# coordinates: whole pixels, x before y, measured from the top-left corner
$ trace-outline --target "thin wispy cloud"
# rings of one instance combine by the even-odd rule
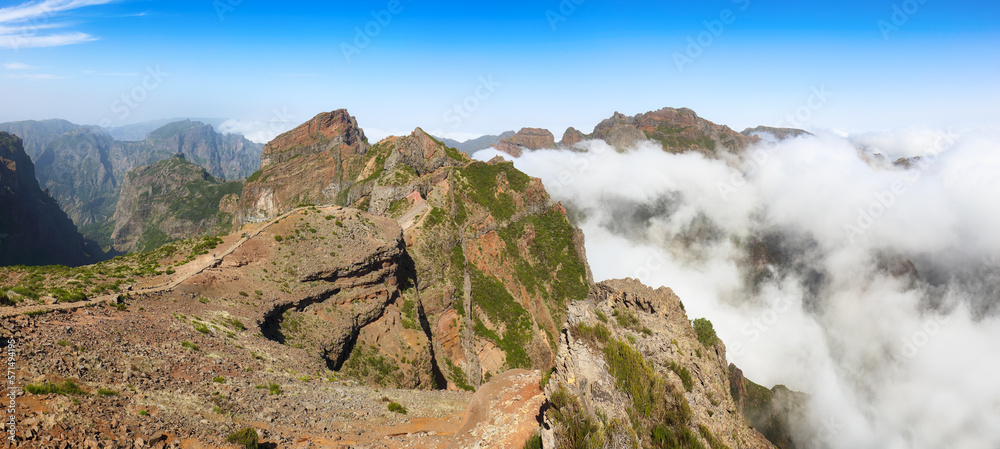
[[[67,77],[50,74],[10,74],[6,76],[9,79],[17,79],[40,80],[64,79]]]
[[[38,69],[38,67],[32,66],[24,63],[16,62],[4,63],[4,68],[8,70],[31,70]]]
[[[117,0],[43,0],[26,2],[19,5],[4,8],[0,8],[0,48],[13,49],[51,47],[69,45],[98,40],[98,37],[83,32],[73,31],[46,33],[46,30],[64,29],[73,25],[69,23],[58,23],[52,22],[67,12],[84,7],[111,3]]]

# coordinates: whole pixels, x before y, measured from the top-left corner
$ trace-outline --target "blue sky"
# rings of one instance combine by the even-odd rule
[[[861,131],[903,127],[1000,123],[1000,5],[996,2],[923,0],[782,2],[757,0],[669,1],[652,2],[579,0],[446,2],[412,0],[335,2],[267,2],[256,0],[147,1],[135,0],[40,0],[0,2],[0,121],[61,118],[84,124],[118,125],[170,117],[214,117],[239,120],[235,128],[285,130],[327,109],[347,108],[372,137],[408,132],[417,126],[439,134],[462,137],[530,126],[548,127],[558,136],[570,125],[587,132],[615,111],[631,114],[666,107],[690,107],[707,119],[739,129],[760,124]]]

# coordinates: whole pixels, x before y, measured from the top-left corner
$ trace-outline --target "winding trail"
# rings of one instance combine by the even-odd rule
[[[326,205],[322,206],[309,206],[296,208],[279,215],[269,220],[252,232],[248,232],[223,252],[212,255],[204,255],[179,267],[175,274],[165,282],[151,287],[125,292],[131,294],[157,293],[172,290],[182,283],[210,268],[218,266],[224,258],[239,249],[244,244],[277,223],[294,214],[314,207],[322,211],[337,210],[342,210],[342,207],[334,205]],[[78,302],[35,305],[0,309],[0,319],[29,313],[36,313],[71,310],[83,307],[89,307],[111,302],[117,302],[118,296],[124,293],[109,294]]]

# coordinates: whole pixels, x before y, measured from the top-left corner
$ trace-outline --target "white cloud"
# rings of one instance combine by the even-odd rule
[[[522,171],[541,178],[554,199],[581,213],[589,259],[596,279],[636,277],[650,285],[669,285],[681,297],[691,318],[709,317],[726,344],[729,357],[754,381],[768,385],[781,384],[812,394],[807,415],[795,436],[800,447],[1000,448],[1000,386],[989,373],[1000,372],[1000,354],[993,348],[1000,335],[1000,266],[986,262],[1000,258],[1000,210],[995,205],[1000,193],[999,131],[988,130],[954,132],[920,129],[907,130],[847,137],[828,134],[761,145],[748,150],[761,162],[725,162],[691,154],[667,154],[648,142],[622,155],[601,142],[587,142],[588,153],[549,150],[528,152],[513,161]],[[753,238],[768,238],[776,260],[787,260],[769,267],[771,275],[755,287],[748,285],[747,245]],[[873,167],[858,157],[857,144],[876,146],[887,156],[925,155],[925,164],[908,170]],[[895,257],[913,262],[919,278],[893,277],[884,266]],[[474,157],[487,160],[501,153],[487,149]],[[852,239],[847,226],[861,229]]]
[[[243,120],[231,119],[222,123],[218,128],[218,132],[225,134],[238,134],[242,135],[249,140],[257,143],[266,144],[282,133],[291,129],[298,124],[288,121],[274,119],[269,121],[257,120]]]
[[[0,9],[0,48],[8,48],[13,49],[64,46],[97,40],[98,38],[89,34],[81,32],[68,32],[49,34],[40,31],[70,27],[70,24],[51,22],[62,13],[84,7],[110,3],[116,0],[44,0],[42,1],[32,1]]]

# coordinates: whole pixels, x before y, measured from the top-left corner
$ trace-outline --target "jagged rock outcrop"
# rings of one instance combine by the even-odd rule
[[[287,132],[280,135],[265,145],[261,159],[261,168],[265,168],[273,164],[284,162],[296,156],[304,156],[334,150],[342,152],[357,153],[363,154],[368,147],[367,140],[357,122],[344,108],[330,112],[319,114],[309,121]]]
[[[370,160],[366,156],[370,147],[355,119],[342,109],[318,115],[309,121],[277,137],[266,145],[261,156],[261,169],[249,178],[240,201],[240,205],[236,220],[241,223],[264,221],[300,204],[314,203],[319,204],[347,204],[346,194],[357,180],[357,176]]]
[[[587,136],[580,131],[570,126],[564,133],[562,138],[559,144],[560,147],[564,147],[571,148],[576,144],[587,139]]]
[[[389,137],[368,148],[355,139],[356,146],[339,143],[329,147],[335,139],[324,136],[363,135],[345,112],[327,113],[268,145],[266,167],[250,180],[241,199],[242,222],[258,221],[290,209],[300,202],[336,203],[395,219],[401,227],[416,273],[416,291],[404,294],[407,311],[420,310],[436,354],[438,366],[450,388],[474,389],[494,375],[512,368],[546,368],[552,364],[559,324],[563,321],[566,302],[585,297],[591,280],[583,251],[583,237],[566,219],[565,210],[552,202],[539,180],[530,178],[503,161],[476,162],[418,129],[406,137]],[[391,358],[394,345],[362,335],[369,353]],[[278,159],[274,154],[298,153]]]
[[[201,166],[188,161],[182,154],[169,159],[132,170],[125,177],[113,219],[114,230],[111,236],[114,250],[122,253],[152,250],[173,240],[205,235],[214,235],[228,230],[232,223],[232,206],[242,189],[242,182],[222,182],[210,174]]]
[[[553,430],[543,432],[548,448],[558,441],[560,448],[578,438],[594,438],[616,447],[647,446],[655,442],[672,447],[688,447],[696,441],[705,447],[756,448],[775,447],[749,426],[731,392],[730,373],[723,343],[712,334],[699,335],[692,326],[678,297],[668,288],[653,289],[631,279],[602,281],[593,288],[587,300],[570,304],[566,325],[560,335],[561,342],[556,366],[545,389],[552,405],[545,417]]]
[[[41,190],[35,178],[33,163],[24,151],[20,137],[0,131],[0,265],[50,265],[59,264],[73,266],[96,262],[101,253],[99,249],[87,244],[73,224],[51,196]]]
[[[553,134],[549,131],[545,129],[535,128],[523,128],[518,132],[510,137],[502,139],[494,146],[497,150],[507,153],[515,157],[519,157],[525,150],[537,150],[547,148],[555,148],[555,142]]]

